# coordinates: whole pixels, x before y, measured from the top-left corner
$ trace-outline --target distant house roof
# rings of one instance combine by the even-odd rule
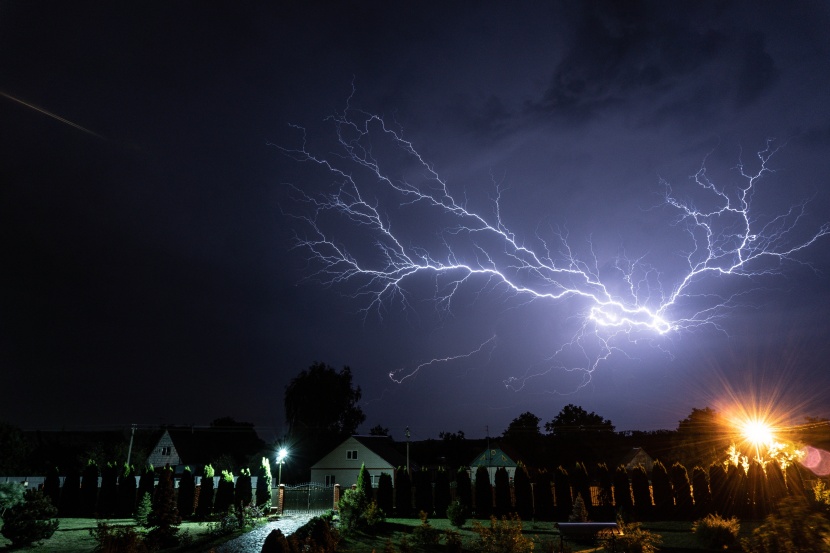
[[[149,457],[149,462],[163,465],[168,461],[169,456],[175,465],[203,466],[225,456],[230,457],[238,468],[243,468],[249,458],[263,449],[264,443],[257,435],[252,426],[248,425],[239,426],[212,426],[208,428],[180,427],[166,427],[161,433]],[[172,445],[173,451],[163,449]]]
[[[479,466],[492,467],[516,468],[517,462],[500,447],[493,447],[489,449],[486,449],[475,457],[469,465],[474,468]]]
[[[634,447],[629,452],[624,455],[619,464],[624,466],[626,470],[630,471],[640,465],[641,465],[645,468],[646,472],[650,472],[652,469],[654,464],[654,460],[642,447]]]

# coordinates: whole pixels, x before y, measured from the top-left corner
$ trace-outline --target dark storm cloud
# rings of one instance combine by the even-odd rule
[[[777,71],[760,34],[724,30],[708,25],[706,18],[717,15],[704,8],[693,13],[675,4],[600,2],[580,4],[584,9],[577,19],[573,38],[562,60],[558,62],[542,98],[529,104],[529,110],[573,122],[593,120],[603,114],[654,105],[652,113],[644,116],[655,121],[678,114],[678,110],[715,113],[727,108],[741,108],[753,102],[776,81]]]

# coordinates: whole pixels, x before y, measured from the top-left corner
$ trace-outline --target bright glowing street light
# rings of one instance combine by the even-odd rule
[[[278,487],[281,483],[281,476],[282,466],[288,454],[287,448],[280,448],[277,455],[277,463],[279,464],[278,483]]]

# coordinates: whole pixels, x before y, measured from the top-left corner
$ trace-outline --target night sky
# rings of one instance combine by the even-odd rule
[[[830,10],[824,2],[544,2],[509,5],[503,2],[373,2],[115,3],[2,1],[0,13],[0,418],[25,429],[92,429],[165,424],[205,424],[224,415],[255,423],[268,442],[284,434],[282,396],[288,380],[316,361],[351,369],[363,393],[364,431],[379,423],[400,440],[408,424],[414,439],[438,438],[438,432],[463,430],[468,437],[498,436],[521,412],[530,411],[546,422],[571,402],[611,420],[618,430],[672,429],[696,407],[726,408],[738,399],[774,407],[795,423],[807,416],[830,416],[830,320],[830,235],[781,261],[761,260],[758,277],[705,276],[674,315],[687,316],[731,296],[712,324],[660,334],[639,332],[588,374],[554,353],[573,338],[589,306],[578,298],[535,302],[484,276],[465,280],[450,305],[434,301],[441,276],[417,273],[403,283],[402,294],[372,305],[360,279],[326,283],[308,248],[296,248],[295,237],[309,238],[309,205],[297,199],[335,193],[345,179],[284,151],[305,149],[347,168],[407,248],[429,248],[446,262],[447,229],[458,224],[434,209],[410,210],[375,177],[351,163],[337,143],[336,117],[379,115],[429,163],[461,205],[492,218],[497,193],[501,220],[520,244],[559,256],[555,232],[565,233],[574,255],[613,277],[616,292],[626,292],[613,264],[624,257],[654,269],[640,299],[669,294],[682,277],[692,235],[665,202],[666,187],[703,210],[713,198],[689,179],[703,166],[719,190],[742,184],[738,164],[753,172],[769,137],[777,148],[751,198],[758,225],[811,198],[787,241],[806,241],[830,219]],[[324,230],[352,253],[379,262],[371,229],[331,216]],[[365,139],[389,177],[417,181],[425,174],[404,151],[374,135]],[[455,253],[479,263],[505,248],[481,241]],[[449,362],[418,366],[440,357],[457,357]],[[388,373],[411,376],[398,385]]]

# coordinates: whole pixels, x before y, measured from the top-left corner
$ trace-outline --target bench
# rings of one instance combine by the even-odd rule
[[[613,541],[616,536],[623,534],[622,530],[616,522],[561,522],[554,525],[559,530],[560,536],[560,547],[563,540],[578,542],[587,542],[594,543],[599,540],[609,540]]]

